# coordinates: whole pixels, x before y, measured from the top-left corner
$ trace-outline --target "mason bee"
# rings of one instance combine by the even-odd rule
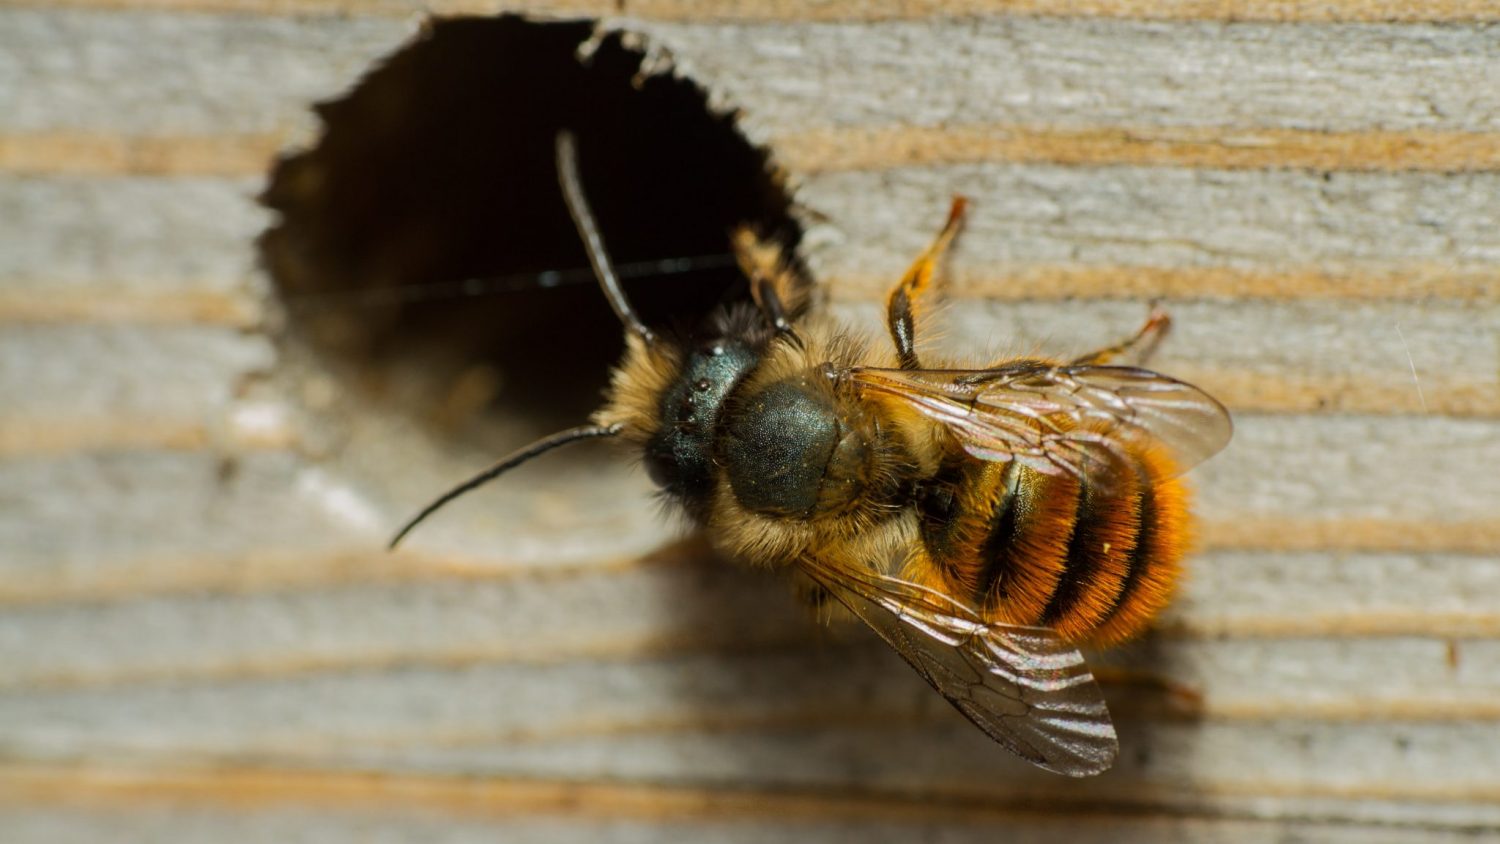
[[[960,225],[965,203],[959,198],[939,235],[893,288],[886,302],[890,347],[871,345],[832,321],[809,314],[806,287],[796,284],[780,250],[743,231],[734,236],[735,251],[751,284],[752,301],[724,307],[687,333],[663,334],[641,322],[620,288],[580,185],[573,139],[562,132],[556,147],[561,187],[604,293],[626,328],[627,351],[591,424],[558,433],[518,451],[436,500],[402,528],[391,545],[445,502],[558,445],[615,436],[636,448],[653,483],[730,558],[793,572],[814,604],[842,607],[873,629],[946,699],[995,741],[1043,769],[1079,777],[1108,769],[1118,752],[1117,738],[1098,686],[1077,648],[1115,644],[1137,634],[1166,604],[1178,575],[1191,528],[1181,473],[1225,447],[1232,423],[1222,404],[1191,385],[1147,370],[1109,362],[1150,349],[1168,325],[1157,312],[1133,338],[1070,362],[1026,358],[968,368],[933,360],[916,350],[916,316],[933,288],[936,266]]]

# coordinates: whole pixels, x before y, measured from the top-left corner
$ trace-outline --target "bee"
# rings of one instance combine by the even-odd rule
[[[1233,428],[1225,407],[1198,388],[1161,374],[1110,361],[1150,351],[1169,324],[1157,311],[1132,338],[1070,362],[1027,358],[965,368],[917,352],[916,317],[933,290],[937,264],[960,227],[965,202],[956,199],[944,228],[890,292],[887,303],[888,348],[880,348],[829,320],[810,315],[807,293],[777,249],[742,230],[733,237],[737,255],[751,285],[751,301],[725,306],[692,331],[668,335],[643,324],[622,292],[579,182],[574,140],[565,132],[558,136],[557,163],[562,190],[602,289],[626,329],[626,350],[591,424],[555,434],[516,452],[437,499],[402,528],[391,545],[445,502],[521,463],[567,443],[612,436],[632,445],[661,492],[731,558],[791,572],[814,605],[841,608],[870,627],[956,708],[997,743],[1046,770],[1078,777],[1107,770],[1119,749],[1104,698],[1078,647],[1114,645],[1140,632],[1169,599],[1189,543],[1188,496],[1179,475],[1226,446]]]

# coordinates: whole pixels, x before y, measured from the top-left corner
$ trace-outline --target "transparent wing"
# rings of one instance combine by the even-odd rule
[[[944,424],[973,456],[990,461],[1019,460],[1045,473],[1063,472],[1092,478],[1105,477],[1130,461],[1121,460],[1129,451],[1164,449],[1179,474],[1220,451],[1229,441],[1233,426],[1226,408],[1195,386],[1148,370],[1131,367],[1020,363],[990,370],[914,370],[855,368],[850,377],[865,389],[901,400],[926,416]]]
[[[1079,652],[1048,629],[986,623],[973,610],[939,591],[872,572],[850,571],[807,559],[801,568],[895,649],[919,674],[980,729],[1015,754],[1047,770],[1071,776],[1089,776],[1109,769],[1118,753],[1117,738],[1102,694]]]

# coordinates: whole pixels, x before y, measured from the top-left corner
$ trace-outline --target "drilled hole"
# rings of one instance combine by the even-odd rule
[[[789,216],[789,200],[770,171],[766,154],[739,135],[731,117],[711,112],[695,83],[667,75],[639,76],[644,56],[617,34],[608,35],[582,60],[578,50],[593,34],[592,22],[543,23],[505,18],[436,20],[422,36],[369,73],[347,97],[316,107],[326,130],[315,148],[280,161],[262,198],[280,219],[261,239],[263,260],[287,308],[289,344],[312,350],[342,385],[446,435],[467,436],[498,418],[508,422],[506,439],[581,421],[598,405],[609,367],[621,354],[622,329],[586,270],[586,258],[560,196],[553,163],[555,134],[565,126],[577,134],[585,186],[614,259],[623,266],[686,257],[691,270],[627,277],[626,290],[648,323],[692,322],[723,300],[746,295],[745,282],[729,256],[728,231],[746,221],[795,249],[801,231]]]

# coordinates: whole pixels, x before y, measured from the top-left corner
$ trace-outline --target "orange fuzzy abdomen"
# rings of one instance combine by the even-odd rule
[[[912,560],[908,576],[968,601],[992,621],[1051,627],[1069,641],[1108,646],[1134,636],[1167,604],[1180,573],[1189,527],[1186,491],[1166,457],[1145,451],[1131,455],[1109,484],[1092,484],[1071,474],[1045,474],[1016,463],[987,463],[964,455],[949,462],[932,481],[920,507],[923,542]]]

